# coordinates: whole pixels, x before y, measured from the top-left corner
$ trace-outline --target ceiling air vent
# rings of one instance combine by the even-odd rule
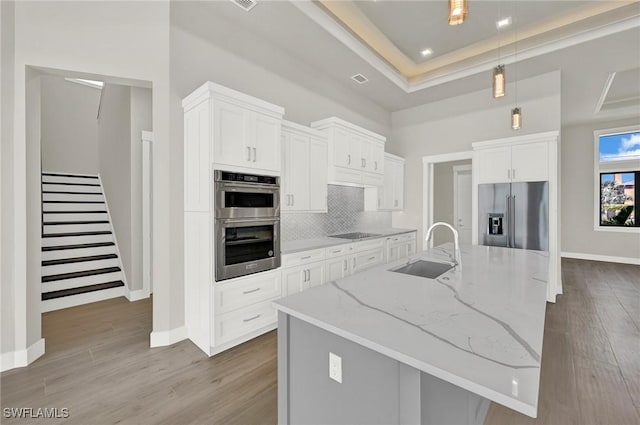
[[[356,74],[351,77],[353,80],[360,84],[363,84],[369,81],[364,75],[360,74]]]
[[[257,1],[255,0],[231,0],[232,2],[246,11],[250,11],[257,3]]]

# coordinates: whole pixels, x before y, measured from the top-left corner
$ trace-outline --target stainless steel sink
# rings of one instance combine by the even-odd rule
[[[394,269],[390,269],[389,271],[411,275],[425,278],[434,279],[440,276],[453,268],[455,266],[450,263],[446,263],[423,260],[419,260],[412,263],[401,266]]]

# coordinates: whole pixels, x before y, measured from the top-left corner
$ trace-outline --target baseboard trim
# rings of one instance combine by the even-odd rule
[[[636,265],[640,265],[640,259],[638,258],[627,257],[609,256],[592,254],[582,253],[565,252],[561,252],[561,257],[568,258],[597,261],[628,264]]]
[[[167,346],[181,341],[187,339],[187,330],[185,326],[183,326],[167,331],[157,331],[151,332],[150,337],[150,348],[157,347]]]
[[[2,353],[0,362],[2,372],[15,368],[24,367],[28,365],[40,357],[45,354],[45,339],[42,338],[27,348],[27,349],[4,353]]]
[[[44,301],[41,302],[41,312],[43,313],[66,308],[101,301],[126,295],[125,286],[113,288],[64,297],[62,297]]]
[[[137,301],[142,299],[149,298],[150,294],[149,292],[144,289],[139,289],[141,290],[137,290],[131,291],[127,290],[125,293],[125,297],[131,302]]]

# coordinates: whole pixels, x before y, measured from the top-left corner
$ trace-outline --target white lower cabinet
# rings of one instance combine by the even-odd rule
[[[277,321],[277,312],[272,305],[273,300],[265,301],[232,311],[215,317],[213,330],[214,332],[213,339],[218,346],[240,338],[267,326],[274,326]]]
[[[340,257],[332,258],[325,261],[325,273],[326,281],[333,281],[341,279],[352,274],[353,273],[351,265],[352,263],[350,255],[346,255]]]
[[[282,271],[284,286],[283,296],[287,296],[320,285],[324,283],[325,270],[324,269],[324,262],[316,262],[309,264],[288,268]]]
[[[386,243],[386,262],[388,263],[408,257],[416,253],[416,232],[411,232],[405,234],[397,235],[387,238]]]
[[[381,245],[381,247],[371,250],[358,253],[355,254],[353,260],[353,274],[373,267],[384,263],[384,249]]]

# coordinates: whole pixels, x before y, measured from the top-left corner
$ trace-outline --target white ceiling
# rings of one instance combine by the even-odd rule
[[[309,76],[292,69],[283,70],[279,54],[285,54],[298,59],[307,70],[311,65],[316,71],[314,78],[321,74],[334,81],[336,86],[368,99],[391,112],[491,87],[490,71],[479,72],[409,93],[390,80],[380,70],[344,44],[291,3],[261,1],[248,13],[228,1],[172,3],[172,22],[215,43],[245,56],[262,67],[285,75],[297,83],[307,87],[310,83]],[[616,109],[614,103],[603,101],[606,97],[619,99],[625,92],[624,87],[635,79],[634,69],[640,68],[640,2],[626,8],[632,12],[633,25],[626,30],[518,61],[517,76],[521,79],[560,69],[562,73],[562,120],[565,125],[592,120],[633,115],[640,116],[640,98],[627,103],[624,109]],[[423,2],[374,2],[358,3],[359,9],[408,55],[417,60],[414,51],[426,47],[448,51],[471,44],[496,32],[494,17],[498,15],[496,2],[470,1],[469,17],[455,37],[438,35],[445,29],[438,29],[446,24],[446,12],[433,27],[432,39],[435,43],[428,46],[421,45],[426,23],[418,17],[418,9],[431,10],[447,0]],[[518,1],[518,10],[528,10],[526,19],[532,22],[541,20],[547,15],[580,7],[583,1]],[[211,27],[215,19],[225,20],[239,30],[223,41]],[[254,48],[243,41],[242,33],[247,33],[272,45],[274,50],[267,52],[259,46]],[[370,80],[361,86],[349,78],[356,73],[362,73]],[[614,72],[619,76],[611,81],[611,94],[602,93]],[[504,11],[513,9],[513,2],[504,1],[500,7]],[[514,74],[514,65],[507,64],[508,78]],[[479,18],[484,15],[483,22],[473,22]],[[604,105],[596,114],[599,103]],[[631,89],[631,97],[637,96]]]

